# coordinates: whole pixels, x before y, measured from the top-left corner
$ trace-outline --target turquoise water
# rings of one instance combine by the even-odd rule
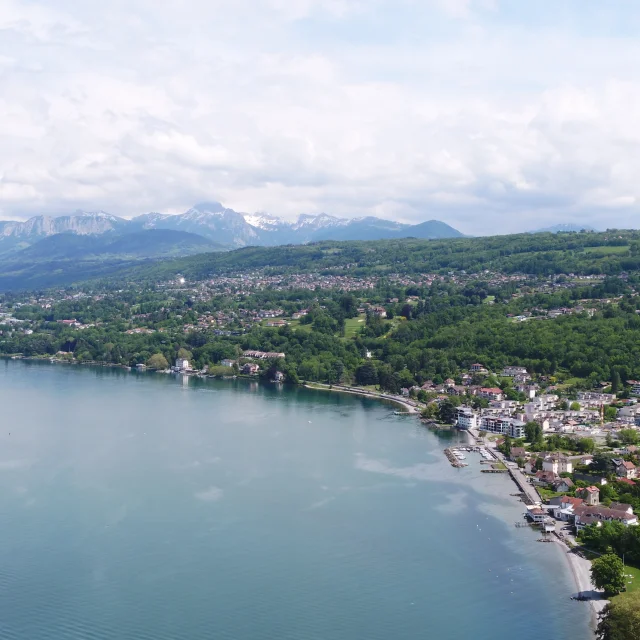
[[[504,476],[480,473],[479,457],[469,453],[470,467],[455,471],[441,453],[448,440],[425,429],[413,418],[393,416],[393,407],[353,396],[251,383],[189,380],[168,376],[14,361],[0,361],[0,401],[3,409],[0,441],[0,636],[3,640],[78,639],[232,639],[325,640],[386,639],[492,640],[589,639],[587,606],[568,599],[574,589],[557,545],[537,544],[535,533],[512,526],[521,518],[522,505],[508,495],[516,490]]]

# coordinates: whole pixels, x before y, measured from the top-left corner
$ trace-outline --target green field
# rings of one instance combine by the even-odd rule
[[[361,315],[355,318],[350,318],[345,321],[345,338],[354,338],[358,332],[364,325],[366,316],[365,315]]]
[[[632,578],[626,577],[627,586],[627,592],[636,591],[640,590],[640,569],[625,564],[625,574],[633,576]]]
[[[597,247],[584,247],[584,253],[594,253],[606,255],[609,254],[621,254],[629,251],[629,246],[601,246]]]

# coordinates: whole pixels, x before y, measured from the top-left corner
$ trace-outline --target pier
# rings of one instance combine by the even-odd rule
[[[455,455],[454,451],[450,448],[445,448],[444,452],[447,458],[451,464],[454,468],[462,468],[468,466],[467,464],[463,462]]]

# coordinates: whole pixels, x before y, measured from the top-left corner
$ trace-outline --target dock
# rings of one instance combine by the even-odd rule
[[[444,452],[447,458],[451,464],[454,468],[462,468],[468,466],[468,465],[458,458],[454,452],[454,450],[450,448],[445,448]]]

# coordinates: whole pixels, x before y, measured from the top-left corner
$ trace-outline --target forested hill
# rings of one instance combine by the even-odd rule
[[[471,273],[488,269],[509,274],[518,273],[549,275],[562,273],[615,275],[625,271],[640,270],[640,231],[616,231],[599,233],[531,234],[438,240],[405,239],[364,242],[342,242],[330,241],[301,246],[267,247],[251,247],[225,253],[203,254],[141,267],[126,274],[141,279],[161,279],[170,278],[179,273],[190,279],[201,279],[212,275],[267,267],[274,272],[289,271],[299,273],[322,270],[341,272],[346,270],[355,275],[398,273],[465,271]]]
[[[388,274],[441,273],[465,271],[470,274],[488,270],[508,274],[519,273],[546,276],[557,274],[599,274],[612,275],[640,270],[640,231],[611,230],[603,233],[586,232],[526,234],[472,238],[457,238],[436,240],[404,239],[369,241],[326,241],[305,245],[291,245],[275,247],[249,247],[227,252],[203,253],[182,258],[139,261],[111,260],[108,256],[81,258],[61,263],[54,260],[30,261],[24,264],[0,264],[0,291],[37,289],[75,284],[90,280],[154,282],[170,279],[180,274],[191,280],[198,280],[217,275],[265,269],[267,273],[294,273],[323,272],[359,276],[384,276]]]

